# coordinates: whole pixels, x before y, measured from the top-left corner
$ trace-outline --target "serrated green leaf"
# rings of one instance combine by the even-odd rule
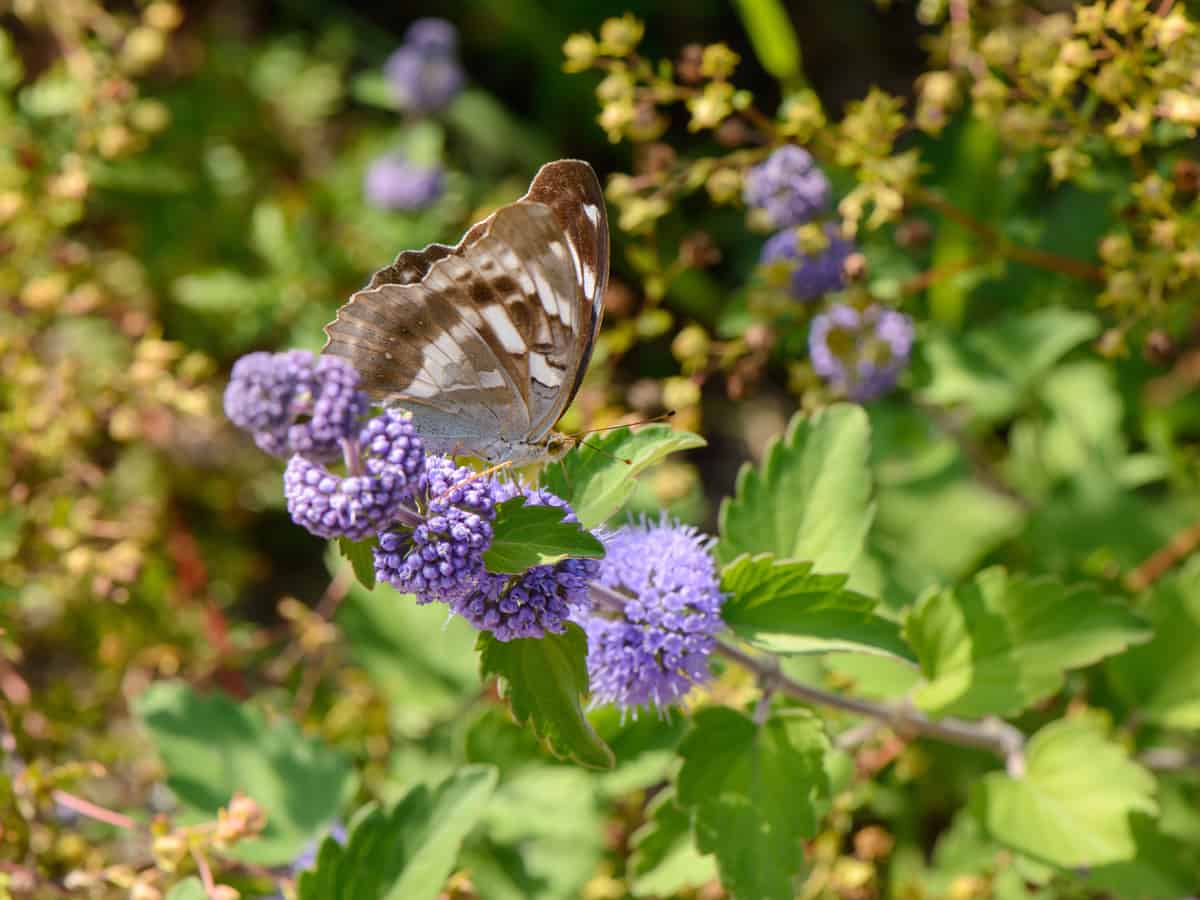
[[[431,791],[423,785],[412,788],[390,813],[375,808],[355,825],[344,846],[328,837],[320,848],[315,868],[301,874],[298,885],[300,900],[432,900],[439,895],[454,866],[463,840],[479,821],[496,786],[497,771],[491,766],[464,766]]]
[[[633,492],[637,476],[672,453],[704,446],[704,439],[692,433],[674,430],[665,424],[652,424],[633,430],[624,428],[588,437],[587,444],[578,445],[560,461],[544,468],[541,478],[542,486],[568,501],[584,528],[591,529],[602,524],[617,513]]]
[[[971,809],[991,835],[1003,843],[1036,858],[1064,867],[1096,866],[1133,859],[1137,848],[1130,817],[1138,813],[1155,815],[1154,778],[1131,760],[1122,748],[1105,737],[1095,722],[1081,718],[1051,722],[1031,738],[1026,749],[1024,774],[1016,778],[1000,773],[990,773],[972,790]]]
[[[165,900],[207,900],[208,895],[200,879],[196,877],[190,877],[176,884],[167,894]]]
[[[721,587],[729,596],[721,611],[727,624],[747,642],[773,653],[786,654],[858,651],[892,656],[911,661],[916,659],[901,638],[899,625],[872,613],[875,601],[843,588],[847,577],[839,575],[816,575],[808,562],[778,562],[769,553],[753,557],[743,556],[726,566],[721,575]]]
[[[634,876],[632,888],[635,896],[661,896],[674,895],[690,887],[697,887],[715,879],[717,875],[715,862],[712,856],[699,853],[691,834],[690,817],[676,803],[674,791],[667,789],[657,794],[646,811],[646,823],[631,835],[630,843],[633,849],[628,866]]]
[[[267,813],[267,826],[260,837],[237,845],[233,854],[266,866],[289,862],[332,821],[355,784],[348,758],[316,739],[303,736],[292,722],[281,720],[268,725],[259,711],[218,694],[203,696],[182,682],[157,682],[135,702],[135,712],[152,736],[167,770],[167,783],[191,820],[212,819],[238,790],[256,800]]]
[[[487,571],[497,574],[521,574],[534,566],[551,565],[568,558],[585,558],[598,559],[604,556],[604,545],[577,522],[564,521],[566,510],[560,507],[548,505],[541,506],[527,505],[525,496],[518,496],[503,502],[496,507],[492,541],[483,558]]]
[[[1167,728],[1200,729],[1200,558],[1193,558],[1181,571],[1156,585],[1142,609],[1154,625],[1154,635],[1151,641],[1110,660],[1106,666],[1108,676],[1118,695],[1143,718]]]
[[[998,566],[980,573],[970,585],[929,593],[907,618],[903,633],[916,652],[925,680],[913,693],[914,703],[931,714],[973,717],[1014,715],[1061,688],[1066,670],[1086,666],[1151,636],[1142,619],[1088,585],[1069,590],[1052,579],[1010,576]]]
[[[692,729],[679,748],[684,762],[677,780],[677,802],[692,814],[698,850],[716,855],[723,882],[734,896],[767,900],[793,900],[795,878],[803,866],[804,854],[800,839],[814,836],[818,825],[817,808],[829,791],[823,760],[829,744],[820,721],[806,710],[790,710],[759,725],[730,708],[710,707],[695,713]]]
[[[359,584],[369,591],[375,588],[376,582],[372,545],[371,541],[355,541],[342,537],[337,540],[338,553],[350,563],[355,576]]]
[[[581,699],[588,689],[586,661],[586,635],[576,624],[569,623],[564,634],[548,634],[542,639],[523,639],[501,642],[489,633],[481,634],[476,647],[480,650],[481,672],[484,678],[494,675],[501,679],[501,691],[518,723],[530,726],[552,753],[592,768],[610,769],[615,764],[612,752],[596,733],[584,714]]]
[[[861,407],[839,403],[809,417],[795,416],[782,440],[770,444],[761,467],[744,466],[738,477],[735,496],[722,501],[716,556],[723,565],[743,554],[771,553],[779,560],[809,560],[818,572],[847,572],[857,559],[873,517],[869,463],[869,424]]]

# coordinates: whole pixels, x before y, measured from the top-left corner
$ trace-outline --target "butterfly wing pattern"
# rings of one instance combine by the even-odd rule
[[[490,462],[524,463],[552,458],[564,445],[551,430],[579,389],[600,326],[609,265],[609,232],[603,196],[596,174],[586,162],[561,159],[542,166],[525,195],[472,227],[454,248],[439,244],[401,253],[392,265],[375,273],[367,285],[352,296],[325,330],[328,337],[324,352],[345,358],[360,372],[362,388],[377,402],[411,410],[417,430],[432,453],[470,453]]]

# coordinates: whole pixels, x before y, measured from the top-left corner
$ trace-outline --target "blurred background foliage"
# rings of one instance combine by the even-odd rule
[[[568,40],[628,11],[645,24],[639,59],[689,62],[687,46],[722,43],[740,59],[733,81],[771,128],[820,152],[847,221],[858,221],[865,275],[849,288],[902,307],[918,324],[917,351],[899,392],[870,406],[878,516],[856,584],[898,612],[929,586],[957,582],[987,560],[1101,582],[1169,622],[1178,609],[1142,592],[1177,561],[1160,548],[1194,546],[1199,416],[1196,302],[1196,94],[1128,59],[1132,88],[1092,80],[1085,117],[1036,71],[1062,44],[1078,11],[1068,3],[770,3],[493,0],[487,3],[149,2],[7,0],[0,9],[0,897],[159,896],[194,865],[181,848],[81,818],[74,791],[140,819],[178,811],[159,762],[189,758],[187,720],[265,756],[310,739],[333,799],[394,799],[414,783],[434,783],[465,761],[499,764],[502,786],[446,897],[722,897],[710,864],[685,843],[635,842],[679,734],[598,712],[597,723],[622,765],[599,777],[551,762],[479,686],[466,628],[357,586],[284,513],[278,468],[223,422],[219,399],[231,362],[251,349],[318,348],[337,305],[401,249],[457,239],[469,223],[520,194],[540,163],[566,155],[587,159],[609,183],[615,245],[605,333],[566,430],[646,417],[670,409],[710,445],[644,478],[633,505],[711,527],[742,461],[758,457],[796,407],[816,408],[833,397],[806,363],[809,308],[783,297],[756,266],[764,234],[714,172],[741,173],[761,157],[763,120],[745,114],[690,128],[687,111],[620,113]],[[1116,872],[1098,889],[1004,855],[958,809],[965,788],[987,765],[973,753],[898,741],[846,760],[825,834],[811,845],[806,897],[1083,896],[1136,876]],[[434,116],[398,111],[382,69],[411,21],[430,14],[455,23],[467,87]],[[1145,693],[1153,654],[1079,676],[1054,703],[1103,698],[1135,743],[1169,725],[1197,727],[1195,707]],[[381,209],[363,190],[368,167],[394,151],[442,171],[441,190],[419,210]],[[1163,777],[1163,859],[1200,839],[1194,772]],[[906,689],[881,662],[838,654],[792,674],[884,696]],[[251,897],[274,891],[271,853],[225,861],[225,879]],[[289,854],[312,837],[313,825],[302,815],[272,836]],[[1133,25],[1106,35],[1112,59],[1143,38]],[[713,689],[727,703],[747,694],[732,672]],[[1104,52],[1083,48],[1074,77],[1104,64]],[[1163,596],[1196,581],[1192,566],[1163,581]],[[217,700],[148,684],[175,677]],[[227,800],[184,803],[212,818]],[[1160,655],[1184,666],[1195,642]],[[1158,712],[1128,724],[1125,713],[1145,703]],[[1164,884],[1187,883],[1164,861]],[[664,810],[656,834],[678,833]],[[652,65],[639,84],[665,80]]]

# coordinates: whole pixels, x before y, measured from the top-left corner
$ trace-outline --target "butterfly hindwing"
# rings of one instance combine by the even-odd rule
[[[436,452],[473,452],[486,458],[508,457],[542,443],[577,391],[599,326],[608,262],[608,233],[599,183],[587,163],[567,160],[544,165],[525,196],[472,227],[456,247],[433,244],[421,251],[406,251],[351,298],[326,329],[329,338],[325,351],[348,359],[360,373],[362,387],[377,401],[410,409],[429,448]]]

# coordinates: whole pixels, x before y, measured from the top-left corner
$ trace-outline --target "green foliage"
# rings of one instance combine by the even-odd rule
[[[597,4],[492,3],[454,19],[470,88],[433,115],[405,115],[383,66],[404,30],[329,4],[293,4],[279,16],[251,1],[232,18],[208,4],[10,3],[0,25],[0,728],[0,896],[206,897],[193,852],[242,897],[478,897],[518,900],[629,896],[1044,898],[1194,896],[1200,867],[1200,791],[1190,764],[1200,723],[1199,398],[1195,362],[1200,246],[1196,9],[1186,3],[972,4],[969,29],[945,2],[807,12],[770,0],[607,20]],[[279,467],[224,421],[220,397],[239,353],[319,346],[335,307],[400,250],[457,240],[474,220],[522,193],[535,166],[570,150],[601,173],[613,225],[610,291],[586,380],[559,427],[585,439],[538,482],[573,504],[583,529],[519,501],[501,506],[488,563],[502,573],[600,551],[587,530],[666,512],[711,531],[717,508],[725,644],[746,643],[756,653],[712,665],[713,681],[661,716],[590,706],[582,631],[501,645],[435,605],[375,584],[370,542],[322,547],[284,518]],[[748,171],[785,143],[805,147],[833,182],[831,201],[804,234],[837,227],[856,244],[844,290],[800,303],[755,264],[772,224],[744,203]],[[852,406],[818,375],[807,344],[813,319],[836,303],[895,305],[916,323],[914,358],[891,396]],[[446,190],[425,210],[374,207],[363,189],[368,165],[388,152],[443,169]],[[293,877],[299,856],[337,820],[351,823],[347,846],[326,839],[315,868]],[[932,52],[910,91],[859,90],[862,48],[869,48],[871,82],[907,87],[916,53]],[[588,427],[672,410],[677,431],[661,423],[587,434]],[[896,21],[917,10],[921,45]],[[823,72],[821,47],[847,50]],[[788,692],[827,701],[809,713]]]
[[[989,832],[1007,846],[1063,867],[1104,865],[1134,858],[1137,847],[1133,826],[1137,814],[1152,815],[1157,812],[1152,775],[1132,761],[1121,747],[1110,741],[1093,721],[1068,719],[1049,724],[1031,738],[1026,752],[1025,771],[1016,777],[995,772],[987,775],[972,794],[970,807]]]
[[[200,879],[195,877],[191,877],[177,883],[166,895],[166,900],[206,900],[207,894]]]
[[[754,557],[743,556],[726,566],[721,575],[721,587],[731,595],[722,610],[724,620],[739,636],[758,647],[779,654],[851,651],[885,654],[908,660],[914,658],[902,639],[898,625],[871,613],[876,603],[869,598],[843,589],[845,576],[813,575],[810,563],[778,562],[767,553]]]
[[[786,83],[801,77],[801,56],[795,33],[783,5],[776,0],[738,0],[736,5],[760,63],[774,77]]]
[[[857,559],[873,517],[870,473],[867,463],[869,448],[869,423],[861,408],[839,404],[809,417],[795,416],[783,438],[769,445],[760,468],[744,466],[739,474],[735,496],[721,502],[720,537],[716,550],[717,559],[725,565],[744,553],[771,553],[781,560],[810,561],[818,572],[845,572]]]
[[[1165,728],[1195,730],[1200,729],[1200,560],[1192,560],[1178,573],[1156,585],[1142,609],[1153,625],[1153,639],[1110,660],[1106,667],[1111,682],[1123,701],[1140,716]]]
[[[925,681],[914,690],[914,701],[923,709],[941,715],[1015,715],[1061,688],[1067,671],[1090,664],[1151,637],[1145,623],[1118,603],[1083,585],[1069,591],[1056,581],[1008,575],[1003,569],[993,568],[980,573],[969,586],[933,592],[921,600],[906,620],[904,631],[920,662]]]
[[[299,880],[299,900],[399,900],[405,898],[436,900],[457,859],[463,839],[478,824],[496,784],[496,770],[486,766],[465,766],[431,791],[424,786],[416,786],[389,812],[375,808],[355,824],[344,847],[331,837],[326,839],[319,850],[315,869],[303,873]]]
[[[568,558],[603,558],[604,548],[600,541],[578,523],[563,521],[567,510],[553,506],[527,506],[525,497],[516,497],[497,505],[491,545],[484,555],[484,563],[491,573],[521,575],[531,567],[554,564]]]
[[[376,582],[371,541],[353,541],[346,538],[338,538],[337,543],[338,553],[350,563],[355,577],[360,584],[369,591],[373,589]]]
[[[818,806],[829,790],[823,764],[828,742],[819,719],[803,710],[787,710],[760,725],[729,708],[708,708],[695,713],[692,728],[680,748],[683,765],[678,776],[677,803],[693,814],[698,849],[715,855],[722,878],[736,897],[790,900],[795,894],[793,882],[804,858],[800,839],[814,836],[818,826]]]
[[[664,424],[651,424],[634,431],[625,427],[591,437],[574,448],[560,462],[546,467],[541,478],[542,486],[568,501],[584,529],[595,528],[616,515],[635,490],[636,477],[674,452],[705,446],[705,441],[697,435],[682,431],[676,431]]]
[[[542,639],[521,639],[502,643],[489,634],[481,635],[478,642],[483,677],[494,675],[501,679],[501,689],[517,722],[529,726],[554,754],[593,768],[610,768],[614,763],[612,752],[596,733],[582,712],[581,695],[587,692],[588,680],[585,662],[586,642],[582,629],[571,622],[562,635],[548,635]]]
[[[331,823],[356,782],[347,756],[326,746],[322,741],[304,737],[290,720],[268,723],[261,712],[246,704],[238,704],[220,695],[202,696],[183,683],[163,681],[152,685],[138,700],[134,711],[151,735],[167,770],[167,784],[193,819],[212,818],[239,791],[249,796],[265,810],[268,819],[261,836],[238,847],[238,855],[248,860],[268,865],[284,864],[297,856],[304,846]]]
[[[690,887],[696,887],[714,878],[717,874],[713,858],[698,852],[692,838],[689,816],[678,806],[673,791],[665,790],[657,795],[646,809],[647,821],[631,838],[634,850],[630,860],[630,866],[635,877],[633,887],[635,896],[669,895]]]

